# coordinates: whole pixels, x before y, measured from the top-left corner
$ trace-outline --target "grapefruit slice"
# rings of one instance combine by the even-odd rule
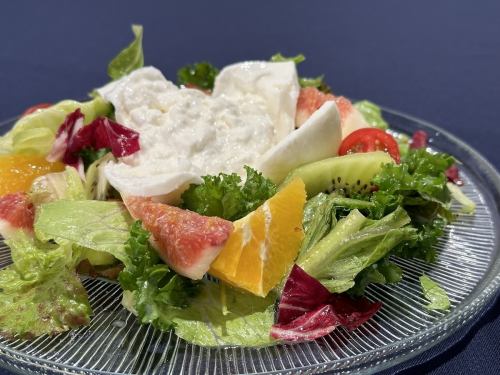
[[[23,230],[30,234],[33,233],[33,228],[35,209],[29,195],[23,192],[17,192],[19,193],[9,194],[0,197],[0,234],[5,238],[9,237],[18,230]]]
[[[301,88],[297,102],[297,106],[295,122],[297,127],[302,126],[313,113],[317,110],[327,101],[334,101],[336,104],[340,114],[342,133],[342,140],[354,131],[363,128],[370,127],[361,114],[352,104],[349,100],[341,96],[335,96],[331,94],[326,94],[313,87]]]
[[[209,217],[200,215],[194,212],[155,202],[151,198],[143,197],[128,197],[123,200],[133,217],[142,221],[144,228],[152,233],[152,244],[166,264],[178,273],[192,279],[201,279],[208,270],[210,265],[217,256],[228,239],[233,229],[233,224],[229,221],[216,217]]]
[[[300,178],[296,178],[256,210],[234,223],[235,229],[219,255],[210,267],[209,273],[223,281],[261,297],[265,297],[273,287],[277,285],[290,269],[298,253],[303,237],[302,222],[303,210],[306,198],[305,186]]]

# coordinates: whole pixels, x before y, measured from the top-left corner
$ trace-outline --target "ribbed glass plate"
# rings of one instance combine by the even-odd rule
[[[328,371],[343,373],[371,373],[394,365],[412,357],[441,341],[479,313],[497,291],[500,284],[499,225],[500,176],[479,154],[451,135],[427,123],[392,110],[385,110],[383,114],[394,130],[410,133],[421,128],[432,135],[432,148],[452,154],[461,162],[460,171],[465,182],[464,191],[478,206],[474,216],[459,215],[455,223],[449,226],[444,237],[438,242],[439,258],[435,264],[430,265],[418,260],[393,259],[404,271],[403,281],[397,285],[371,286],[366,293],[369,299],[383,301],[383,307],[372,319],[352,332],[339,328],[328,336],[312,342],[293,345],[277,345],[265,348],[205,348],[188,344],[171,333],[157,331],[150,326],[140,325],[120,304],[121,291],[117,284],[97,279],[85,279],[84,284],[88,291],[94,314],[90,326],[54,337],[43,336],[32,341],[0,339],[0,364],[18,373],[51,374],[205,374],[320,373]],[[447,291],[452,303],[452,310],[448,313],[425,310],[418,277],[424,272],[441,284]],[[10,263],[9,250],[2,244],[0,251],[0,269]],[[4,123],[4,130],[11,124]]]

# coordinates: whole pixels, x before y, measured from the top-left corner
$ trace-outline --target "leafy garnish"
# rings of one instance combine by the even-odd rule
[[[37,212],[34,226],[36,237],[45,242],[52,240],[59,244],[72,243],[81,247],[109,253],[123,262],[127,261],[124,244],[128,237],[129,230],[132,220],[123,204],[118,202],[87,200],[72,201],[66,200],[60,200],[41,205]]]
[[[183,85],[187,87],[191,87],[206,90],[212,90],[214,86],[215,79],[219,72],[217,68],[211,64],[207,62],[200,62],[191,65],[187,65],[179,69],[177,73],[178,81],[178,85]]]
[[[107,71],[109,76],[113,81],[120,78],[139,68],[143,67],[144,63],[144,58],[142,46],[143,28],[141,25],[132,25],[132,30],[135,36],[134,40],[125,48],[109,63]]]
[[[363,270],[386,256],[399,244],[414,238],[416,230],[408,226],[410,219],[405,210],[400,207],[392,213],[379,220],[370,220],[366,218],[357,210],[352,210],[348,216],[338,221],[337,225],[322,239],[318,242],[304,255],[300,254],[297,263],[301,267],[312,276],[318,279],[332,292],[340,293],[349,289],[355,285],[355,278]]]
[[[316,77],[310,78],[312,77],[299,77],[299,85],[302,87],[314,87],[321,91],[326,93],[330,93],[331,91],[330,87],[325,83],[324,78],[324,74]],[[297,65],[307,60],[303,54],[299,54],[295,56],[291,56],[289,57],[285,56],[280,53],[276,53],[269,59],[273,62],[281,62],[292,61]]]
[[[302,54],[299,54],[295,56],[286,57],[280,53],[277,53],[272,56],[270,60],[273,62],[282,62],[291,61],[295,63],[295,64],[299,64],[304,61],[305,61],[306,57]]]
[[[274,304],[276,297],[272,292],[265,298],[258,297],[250,294],[238,291],[229,286],[202,280],[199,294],[192,299],[189,307],[180,311],[175,319],[175,331],[178,336],[196,345],[209,346],[234,345],[249,346],[260,346],[272,343],[269,333],[274,320]]]
[[[386,164],[378,174],[374,177],[373,181],[378,187],[379,191],[394,195],[402,195],[407,202],[414,204],[411,198],[420,197],[427,201],[432,201],[447,206],[450,201],[450,195],[446,184],[447,180],[445,172],[453,163],[454,159],[449,155],[442,153],[438,153],[432,154],[423,149],[419,149],[410,151],[401,164]],[[419,203],[425,203],[423,200]]]
[[[256,209],[266,200],[276,193],[276,187],[272,182],[250,167],[245,166],[247,177],[243,185],[240,176],[236,174],[226,174],[222,173],[217,176],[203,176],[203,183],[199,185],[192,184],[182,195],[183,207],[190,210],[206,216],[217,216],[229,220],[236,220],[245,216]]]
[[[7,241],[12,253],[13,264],[0,271],[0,336],[30,338],[44,334],[57,334],[89,323],[91,309],[86,292],[75,272],[75,263],[78,256],[73,251],[70,244],[62,246],[41,243],[29,237],[21,231]]]
[[[383,119],[380,107],[373,103],[367,100],[357,102],[353,104],[360,112],[363,116],[366,122],[371,125],[384,130],[388,129],[388,123]]]
[[[434,309],[441,310],[448,310],[450,307],[450,301],[447,295],[445,290],[436,282],[426,275],[423,275],[419,278],[425,298],[431,302],[426,306],[427,309],[434,310]]]
[[[301,258],[305,257],[309,249],[310,249],[326,235],[330,232],[337,222],[335,206],[332,197],[324,193],[320,193],[307,201],[304,208],[303,221],[303,227],[305,234],[299,253]]]
[[[443,235],[444,226],[453,218],[449,210],[451,195],[446,184],[447,180],[445,172],[454,162],[453,158],[447,154],[439,153],[432,154],[423,149],[410,150],[399,165],[387,163],[372,181],[378,186],[378,190],[369,199],[375,205],[370,210],[370,217],[377,219],[403,205],[410,217],[412,225],[418,230],[417,235],[404,242],[394,249],[393,254],[407,258],[417,257],[432,262],[435,258],[435,251],[433,247],[439,237]]]
[[[47,203],[61,199],[70,200],[86,200],[86,195],[83,183],[76,169],[72,167],[66,167],[65,171],[46,174],[35,179],[32,184],[29,194],[35,206],[45,203]]]
[[[402,270],[399,266],[385,258],[384,258],[366,268],[355,277],[355,285],[349,290],[349,294],[356,296],[360,296],[364,294],[366,287],[371,283],[384,284],[388,283],[390,284],[399,282],[402,278]]]
[[[271,336],[278,339],[294,342],[312,340],[330,333],[339,325],[344,326],[350,330],[355,329],[373,316],[382,305],[378,302],[372,302],[364,298],[354,299],[345,294],[332,294],[317,280],[308,274],[295,264],[285,284],[279,303],[277,323],[272,327]]]
[[[125,251],[127,258],[124,262],[125,268],[119,275],[120,284],[124,290],[132,292],[133,308],[142,324],[152,323],[157,329],[166,330],[174,326],[173,318],[180,308],[186,307],[189,303],[189,299],[197,293],[197,283],[191,280],[181,276],[170,270],[166,264],[162,263],[149,242],[150,233],[143,229],[140,221],[136,221],[131,227],[129,237],[125,246]]]

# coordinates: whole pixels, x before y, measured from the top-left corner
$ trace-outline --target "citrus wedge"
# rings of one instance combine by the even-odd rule
[[[0,195],[11,193],[16,193],[20,191],[27,191],[29,190],[34,179],[40,176],[53,172],[58,172],[64,170],[64,164],[58,162],[54,163],[51,163],[45,160],[44,156],[17,154],[15,155],[0,155]]]
[[[265,297],[273,287],[277,285],[286,274],[292,265],[296,257],[303,238],[302,222],[303,210],[306,198],[305,186],[301,179],[297,178],[293,180],[256,210],[234,223],[234,230],[220,253],[210,267],[209,273],[223,281],[259,296]]]

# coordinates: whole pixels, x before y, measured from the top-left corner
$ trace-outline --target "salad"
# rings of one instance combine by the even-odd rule
[[[376,314],[383,304],[363,296],[369,284],[399,283],[403,270],[392,261],[393,257],[418,258],[432,263],[437,257],[434,245],[452,219],[450,201],[457,198],[466,214],[473,214],[474,204],[461,192],[459,171],[454,157],[428,149],[428,135],[421,130],[410,136],[391,131],[378,106],[366,100],[354,103],[333,93],[322,77],[298,77],[297,69],[305,56],[286,57],[278,53],[265,61],[246,61],[218,69],[206,61],[185,66],[178,71],[176,84],[166,79],[157,68],[144,66],[142,26],[133,25],[134,40],[108,64],[110,82],[92,91],[89,101],[66,100],[53,104],[41,104],[28,109],[0,140],[0,232],[11,251],[12,264],[0,271],[0,336],[26,338],[56,334],[88,325],[93,313],[80,275],[117,280],[123,290],[122,304],[142,322],[161,330],[172,330],[185,341],[204,346],[230,345],[257,346],[318,339],[341,326],[353,330]],[[450,302],[444,290],[425,274],[420,279],[428,309],[450,310]]]

